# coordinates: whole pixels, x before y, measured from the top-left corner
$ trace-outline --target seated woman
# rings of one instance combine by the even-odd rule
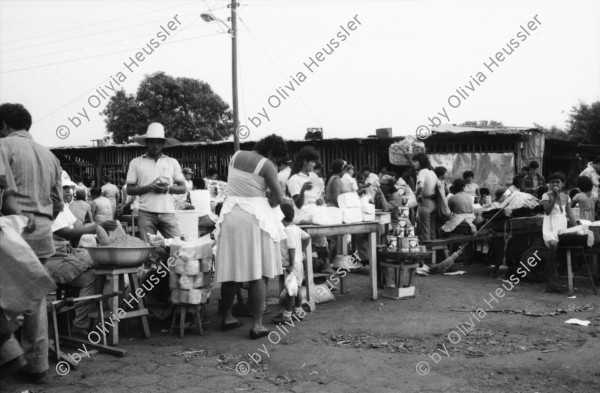
[[[473,181],[474,177],[474,173],[471,171],[465,171],[463,174],[463,178],[465,183],[464,190],[465,192],[473,197],[478,197],[476,198],[480,199],[480,190],[479,186],[475,183]]]
[[[448,234],[454,232],[461,224],[465,223],[470,227],[471,233],[476,233],[476,228],[473,222],[475,218],[473,203],[473,199],[471,195],[465,191],[465,181],[461,179],[456,179],[453,183],[454,194],[448,199],[448,205],[452,213],[452,215],[448,221],[441,227],[442,234]]]

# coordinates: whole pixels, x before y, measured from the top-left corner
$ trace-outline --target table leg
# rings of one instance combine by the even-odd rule
[[[313,304],[314,302],[310,295],[312,286],[314,285],[313,267],[312,244],[312,240],[309,238],[306,254],[307,254],[307,258],[306,275],[307,275],[306,282],[306,299],[310,306],[312,312],[315,308]]]
[[[566,253],[567,259],[567,265],[568,285],[568,292],[569,296],[573,296],[573,275],[572,268],[571,255],[571,251],[567,249]]]
[[[377,261],[376,244],[377,232],[371,232],[369,236],[370,262],[369,260],[370,275],[371,279],[372,300],[377,300]]]
[[[147,315],[142,315],[139,317],[143,328],[144,337],[149,339],[150,333],[149,326],[147,320]],[[130,284],[133,289],[132,293],[136,294],[139,287],[137,279],[137,275],[134,273],[130,273],[129,276]],[[138,310],[142,310],[146,309],[142,295],[138,299],[139,301],[137,305]]]
[[[111,327],[110,338],[109,343],[114,346],[118,346],[119,336],[119,323],[117,318],[113,322],[114,327]],[[109,300],[110,308],[113,316],[118,316],[119,296],[115,296]],[[119,292],[119,276],[114,276],[114,275],[110,277],[111,285],[111,293]],[[102,325],[105,321],[101,321]]]

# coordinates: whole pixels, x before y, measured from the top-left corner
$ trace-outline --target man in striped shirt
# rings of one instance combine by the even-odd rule
[[[1,104],[0,109],[0,118],[3,124],[0,125],[0,155],[7,157],[16,185],[15,199],[23,213],[35,216],[36,229],[31,233],[24,233],[23,237],[36,254],[42,264],[46,259],[55,253],[51,230],[55,212],[62,210],[63,197],[62,199],[61,170],[59,160],[45,147],[35,142],[28,131],[32,123],[31,115],[21,104]],[[21,369],[21,376],[31,382],[42,382],[45,372],[48,368],[48,343],[46,299],[42,298],[24,317],[21,342],[28,365]],[[14,338],[4,344],[0,350],[0,364],[21,355],[21,349]]]

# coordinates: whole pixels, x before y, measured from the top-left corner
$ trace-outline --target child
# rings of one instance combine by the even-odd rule
[[[282,256],[282,265],[285,269],[286,275],[292,275],[296,278],[298,289],[301,285],[304,277],[303,254],[307,247],[310,240],[310,236],[296,225],[292,224],[294,217],[294,208],[288,204],[281,204],[280,207],[284,215],[282,222],[285,227],[285,232],[288,238],[281,241],[280,244]],[[295,296],[287,295],[285,311],[272,319],[273,324],[281,324],[286,323],[293,324],[292,315],[297,320],[302,320],[306,314],[302,308],[301,298],[299,293]]]
[[[104,197],[100,188],[95,187],[90,190],[90,194],[93,201],[90,203],[91,209],[91,214],[95,223],[100,224],[105,221],[113,219],[113,214],[112,207],[108,198]]]
[[[550,249],[549,256],[548,280],[546,286],[546,292],[561,292],[557,285],[557,278],[558,278],[556,257],[558,242],[558,232],[567,228],[567,215],[572,226],[577,225],[571,210],[570,198],[561,192],[564,185],[565,177],[562,173],[558,172],[551,175],[549,179],[549,191],[542,196],[542,203],[545,212],[542,233],[545,244]]]
[[[589,177],[583,176],[579,176],[576,181],[577,187],[580,192],[575,195],[572,199],[571,207],[575,207],[579,203],[580,213],[580,220],[585,219],[583,220],[595,221],[595,212],[598,201],[598,196],[592,193],[593,183]]]
[[[473,181],[474,177],[474,173],[471,171],[465,171],[463,174],[463,180],[464,178],[466,184],[464,189],[464,193],[465,192],[473,197],[477,197],[478,200],[480,196],[479,194],[480,192],[479,186],[475,183]],[[475,202],[481,203],[480,199],[479,201]]]

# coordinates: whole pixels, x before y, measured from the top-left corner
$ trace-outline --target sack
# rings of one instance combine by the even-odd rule
[[[327,283],[323,283],[325,284],[313,285],[311,287],[311,299],[317,303],[322,303],[332,301],[334,300],[334,297],[327,285]],[[306,288],[307,287],[303,286],[299,289],[299,293],[302,303],[307,303],[306,296]]]
[[[22,216],[0,216],[0,307],[6,315],[15,317],[30,309],[34,302],[44,297],[57,287],[46,271],[31,248],[20,235],[26,224],[26,218]]]

